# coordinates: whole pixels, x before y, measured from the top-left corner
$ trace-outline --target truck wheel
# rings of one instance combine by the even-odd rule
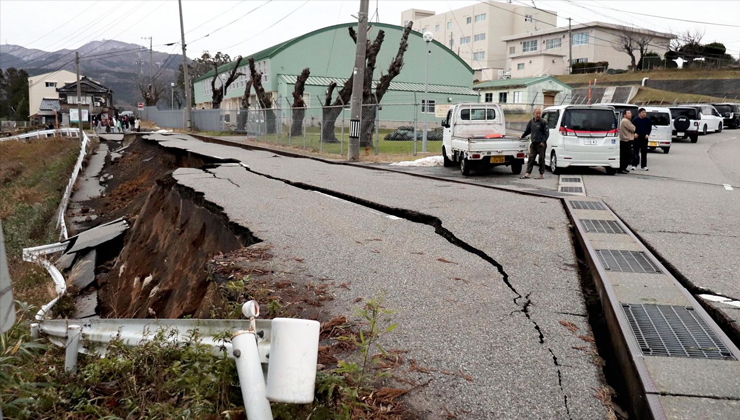
[[[662,147],[662,149],[664,153],[664,154],[668,154],[670,150],[670,147]]]
[[[446,167],[450,167],[454,166],[454,162],[448,158],[445,148],[443,146],[442,150],[443,162],[443,166]]]
[[[471,164],[468,158],[462,158],[461,161],[460,166],[461,172],[463,176],[468,176],[470,173],[470,166]]]
[[[523,167],[523,163],[521,161],[517,160],[511,164],[511,169],[513,174],[515,175],[519,175],[521,172]]]
[[[698,132],[689,136],[690,138],[691,143],[697,143],[698,139]]]
[[[557,160],[556,153],[553,151],[551,155],[550,164],[550,168],[553,175],[556,175],[560,173],[560,172],[557,166]]]
[[[617,173],[617,169],[615,168],[609,167],[605,167],[606,174],[609,175],[614,175]]]

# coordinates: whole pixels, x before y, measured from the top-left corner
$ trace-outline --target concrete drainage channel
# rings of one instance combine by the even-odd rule
[[[694,297],[618,217],[600,200],[587,198],[582,175],[560,176],[557,192],[494,186],[411,173],[375,166],[366,169],[387,171],[442,181],[473,184],[481,187],[544,197],[561,199],[565,210],[573,224],[574,244],[578,256],[584,260],[582,285],[586,296],[590,289],[598,296],[600,304],[589,306],[589,316],[600,353],[607,358],[607,364],[618,363],[620,372],[605,372],[608,381],[629,396],[625,401],[636,418],[662,419],[706,418],[708,412],[714,418],[737,418],[740,404],[740,351],[728,336],[708,314]],[[200,140],[248,149],[264,150],[296,158],[306,157],[278,150],[251,146],[198,136]],[[413,220],[415,215],[399,215],[413,221],[430,224],[428,220]],[[366,166],[311,158],[331,164]],[[290,183],[300,188],[317,189],[312,186],[298,183]],[[603,319],[605,326],[598,326],[593,318]],[[377,209],[393,214],[393,208]],[[355,202],[354,197],[341,197]],[[366,206],[373,203],[357,203]]]

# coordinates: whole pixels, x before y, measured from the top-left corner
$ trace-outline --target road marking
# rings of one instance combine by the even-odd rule
[[[725,189],[729,191],[732,191],[733,189],[733,187],[729,184],[723,184]]]
[[[373,214],[387,218],[391,220],[402,220],[402,218],[395,216],[386,214],[366,207],[334,196],[317,191],[313,191],[313,192],[328,198],[339,201],[347,203],[351,205],[355,205]]]

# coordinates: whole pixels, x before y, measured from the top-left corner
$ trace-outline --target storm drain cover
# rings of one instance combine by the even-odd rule
[[[587,232],[596,233],[621,234],[625,233],[615,220],[610,220],[588,219],[582,219],[581,222],[583,227]]]
[[[662,272],[649,260],[644,252],[621,250],[595,250],[598,256],[600,261],[607,271],[639,273],[647,273],[654,274]]]
[[[629,321],[633,333],[641,348],[643,355],[673,357],[680,357],[731,360],[736,360],[729,350],[709,327],[699,314],[692,307],[666,305],[644,304],[623,304],[622,308]]]
[[[570,201],[571,205],[573,209],[586,210],[605,210],[605,209],[602,203],[597,201]]]
[[[577,183],[581,182],[581,178],[575,177],[565,177],[561,179],[562,182],[569,183]]]
[[[581,187],[575,187],[561,186],[560,189],[561,192],[574,193],[581,193],[583,192],[583,188]]]

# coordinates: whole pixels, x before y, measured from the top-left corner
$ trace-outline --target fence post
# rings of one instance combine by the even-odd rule
[[[291,146],[292,144],[292,126],[293,112],[289,99],[286,97],[285,99],[288,105],[289,113],[290,111],[290,116],[288,120],[288,127],[289,125],[288,132],[288,145]],[[304,120],[305,118],[305,111],[304,113]]]
[[[375,106],[376,108],[375,129],[375,156],[379,155],[379,110],[380,106],[377,100],[377,95],[375,95],[376,97],[376,102]]]
[[[344,155],[344,146],[343,148],[344,143],[345,123],[345,106],[341,96],[336,97],[340,100],[342,108],[341,114],[342,118],[341,127],[340,150],[340,155]]]
[[[78,357],[79,345],[79,340],[81,327],[77,325],[69,325],[67,328],[67,332],[65,356],[65,372],[73,372],[76,367]]]
[[[273,418],[269,402],[266,397],[266,388],[265,379],[263,374],[254,333],[247,331],[242,331],[232,338],[233,353],[235,361],[246,413],[249,420],[270,420]]]
[[[306,149],[307,137],[307,131],[306,120],[307,120],[304,115],[303,124],[303,147],[304,151]]]
[[[417,157],[417,110],[418,112],[417,105],[417,101],[416,92],[414,92],[414,121],[413,128],[414,126],[413,137],[414,135],[413,142],[413,155]]]

